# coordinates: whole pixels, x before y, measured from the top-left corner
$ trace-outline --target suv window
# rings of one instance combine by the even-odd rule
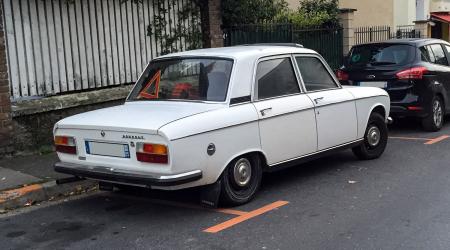
[[[301,74],[307,91],[314,91],[333,88],[336,88],[337,86],[335,82],[323,64],[318,58],[314,57],[295,57]]]
[[[415,55],[415,48],[412,46],[403,44],[387,43],[382,43],[378,44],[372,44],[360,45],[353,47],[350,52],[348,60],[345,63],[348,65],[356,67],[377,66],[385,66],[387,67],[395,65],[397,66],[409,64],[409,63],[413,62]]]
[[[300,93],[300,90],[293,67],[290,58],[282,58],[278,59],[274,59],[260,62],[258,65],[256,78],[257,80],[258,95],[258,99],[263,99],[286,95]]]
[[[430,54],[426,47],[424,46],[422,47],[419,48],[419,49],[421,53],[421,60],[425,62],[433,62],[435,61],[434,54],[431,53],[431,56]]]
[[[448,66],[448,62],[446,56],[442,47],[440,44],[434,44],[430,46],[432,51],[433,51],[435,58],[435,63],[438,64]]]

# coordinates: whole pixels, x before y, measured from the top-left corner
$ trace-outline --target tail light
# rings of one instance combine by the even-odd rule
[[[136,156],[138,161],[143,162],[153,163],[166,164],[168,163],[168,153],[167,146],[159,144],[141,143],[137,143],[136,146]]]
[[[428,69],[425,67],[415,67],[401,71],[396,74],[397,78],[401,80],[416,79],[422,79],[424,74],[428,72]]]
[[[56,136],[54,137],[54,141],[55,147],[57,152],[76,155],[77,153],[75,138],[74,137],[64,136]]]
[[[349,74],[345,72],[342,70],[337,70],[336,73],[336,75],[339,81],[345,81],[349,80]]]

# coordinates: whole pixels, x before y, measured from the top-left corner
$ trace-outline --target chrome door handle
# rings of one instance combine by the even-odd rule
[[[265,116],[267,112],[272,110],[271,106],[270,108],[267,108],[260,110],[261,115],[264,116]]]
[[[318,97],[320,98],[315,98],[314,101],[316,104],[319,104],[319,100],[320,101],[324,99],[324,97]]]

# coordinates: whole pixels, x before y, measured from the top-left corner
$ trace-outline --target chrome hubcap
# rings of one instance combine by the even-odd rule
[[[371,126],[368,131],[367,136],[367,140],[368,144],[372,147],[376,147],[379,143],[381,139],[381,133],[378,127],[374,126]]]
[[[241,159],[236,162],[236,163],[233,170],[234,178],[235,183],[240,187],[244,187],[249,184],[251,177],[252,172],[251,171],[251,164],[249,160],[245,159]]]
[[[434,122],[436,126],[440,127],[441,124],[443,119],[443,114],[441,105],[439,101],[437,99],[433,104],[433,114]]]

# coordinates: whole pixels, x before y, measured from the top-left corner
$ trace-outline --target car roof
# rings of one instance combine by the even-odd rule
[[[448,42],[440,39],[428,38],[405,38],[403,39],[393,39],[382,41],[372,42],[356,45],[355,46],[355,47],[373,44],[406,44],[413,45],[417,47],[435,43],[442,43],[450,45]]]
[[[317,52],[309,49],[303,48],[300,46],[279,45],[267,44],[269,45],[259,44],[253,45],[244,45],[228,47],[214,48],[200,49],[174,53],[158,57],[157,59],[175,57],[185,57],[200,56],[219,57],[235,59],[237,60],[242,59],[252,59],[256,60],[260,58],[274,55],[299,53],[300,54],[317,54]]]

